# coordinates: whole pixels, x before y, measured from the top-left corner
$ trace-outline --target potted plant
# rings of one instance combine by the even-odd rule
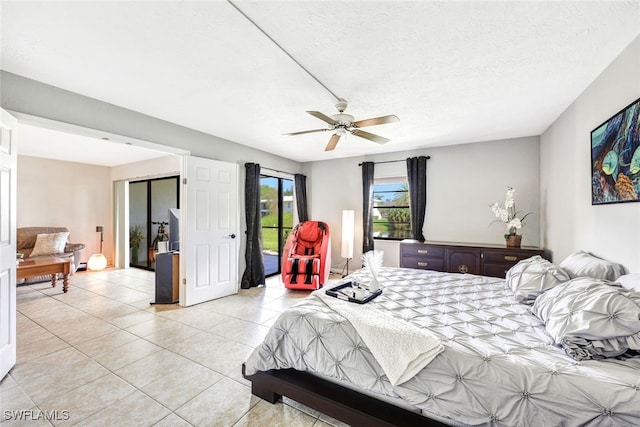
[[[517,233],[523,227],[526,217],[532,213],[528,213],[520,217],[520,212],[516,210],[514,194],[515,194],[515,189],[511,187],[507,187],[507,189],[504,206],[501,206],[496,202],[491,205],[490,206],[497,220],[506,224],[507,231],[504,235],[507,247],[511,247],[520,248],[522,236]]]
[[[130,238],[131,258],[132,258],[131,262],[135,264],[138,260],[138,252],[142,242],[144,238],[144,234],[143,234],[141,225],[136,225],[132,227],[131,226],[129,240]]]

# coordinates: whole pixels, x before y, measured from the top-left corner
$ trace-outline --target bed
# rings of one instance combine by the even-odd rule
[[[243,365],[243,375],[252,382],[252,393],[274,403],[282,394],[352,425],[506,425],[512,426],[547,425],[640,425],[640,358],[632,351],[619,351],[614,357],[570,357],[544,325],[553,323],[548,309],[541,303],[536,316],[530,302],[522,301],[504,279],[472,275],[398,268],[381,268],[378,280],[384,285],[383,293],[367,305],[437,336],[444,349],[407,381],[394,385],[351,323],[328,305],[321,289],[283,313],[274,324],[265,338]],[[343,280],[356,280],[365,283],[371,279],[365,270],[359,270]],[[625,290],[619,292],[625,296],[640,304],[640,293],[630,294]]]

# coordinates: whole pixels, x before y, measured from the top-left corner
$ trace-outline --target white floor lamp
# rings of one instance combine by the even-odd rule
[[[346,275],[350,274],[348,266],[349,260],[353,258],[354,236],[354,216],[355,214],[354,210],[342,210],[342,241],[341,256],[347,259],[346,264]]]

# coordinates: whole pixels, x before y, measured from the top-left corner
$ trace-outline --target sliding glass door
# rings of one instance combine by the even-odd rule
[[[261,203],[262,235],[263,253],[266,276],[276,275],[281,272],[281,262],[283,249],[287,238],[291,231],[293,224],[293,181],[289,179],[263,175],[261,175]]]
[[[168,241],[168,234],[169,208],[179,208],[179,177],[173,177],[139,181],[129,183],[129,212],[130,234],[130,266],[151,270],[155,270],[155,255],[158,249],[158,242]]]

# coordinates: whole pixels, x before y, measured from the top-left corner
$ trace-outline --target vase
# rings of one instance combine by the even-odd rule
[[[380,287],[378,280],[374,277],[373,276],[369,284],[369,292],[372,293],[376,292]]]
[[[521,246],[521,242],[522,236],[520,235],[509,235],[505,237],[506,243],[506,247],[509,248],[520,248]]]

